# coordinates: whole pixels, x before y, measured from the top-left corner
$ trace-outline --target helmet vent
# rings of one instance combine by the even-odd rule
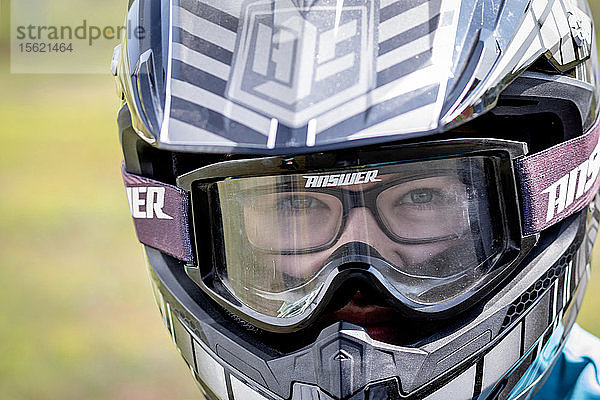
[[[509,306],[508,310],[502,325],[501,331],[512,325],[538,298],[542,297],[552,284],[555,281],[562,275],[573,258],[580,245],[580,241],[575,241],[567,250],[555,264],[532,286]]]

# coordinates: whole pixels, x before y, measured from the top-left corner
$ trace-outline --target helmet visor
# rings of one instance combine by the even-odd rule
[[[211,225],[221,239],[223,262],[216,262],[215,275],[237,299],[256,311],[271,317],[288,318],[303,313],[322,293],[341,270],[345,262],[360,261],[370,265],[369,270],[403,301],[414,307],[434,305],[448,301],[468,291],[484,279],[496,256],[501,253],[505,241],[494,170],[490,159],[477,156],[363,167],[319,173],[233,178],[203,185],[203,191],[219,206],[219,221]]]

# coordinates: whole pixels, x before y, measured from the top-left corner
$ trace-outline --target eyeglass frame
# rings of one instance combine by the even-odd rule
[[[370,211],[375,219],[379,228],[390,238],[397,243],[408,244],[426,244],[461,238],[463,234],[456,233],[443,236],[416,238],[403,237],[394,232],[389,226],[382,214],[377,202],[380,195],[387,190],[399,184],[414,180],[442,176],[432,172],[426,174],[412,175],[410,177],[398,178],[361,191],[357,191],[349,189],[323,187],[311,188],[305,192],[298,191],[293,187],[286,187],[287,183],[279,184],[283,187],[281,191],[273,191],[265,190],[265,194],[297,193],[301,195],[315,193],[322,193],[336,198],[342,207],[341,220],[335,234],[327,242],[304,249],[281,249],[277,250],[266,248],[253,244],[254,246],[267,253],[286,255],[294,255],[307,254],[326,250],[332,247],[339,239],[345,229],[347,217],[352,209],[365,207]],[[443,171],[455,172],[449,169]]]

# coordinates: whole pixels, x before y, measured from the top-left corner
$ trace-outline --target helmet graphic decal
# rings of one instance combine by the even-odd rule
[[[342,104],[368,91],[373,84],[375,23],[374,0],[346,2],[340,8],[334,3],[319,2],[315,5],[297,5],[290,1],[259,0],[246,5],[238,38],[227,95],[231,99],[279,119],[289,126],[300,127],[319,114]]]

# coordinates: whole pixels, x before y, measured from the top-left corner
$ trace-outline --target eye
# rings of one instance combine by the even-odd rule
[[[312,197],[308,196],[287,196],[278,200],[277,204],[277,208],[283,211],[289,210],[290,211],[297,211],[308,210],[306,209],[317,207],[320,201]]]
[[[402,196],[399,200],[398,204],[404,204],[411,205],[409,204],[421,205],[425,205],[430,203],[434,201],[440,197],[439,192],[436,190],[425,188],[418,188],[410,191]]]
[[[418,190],[413,190],[408,193],[405,197],[410,196],[410,200],[412,203],[419,204],[425,204],[431,202],[433,199],[434,194],[432,190],[428,189],[416,189]]]

